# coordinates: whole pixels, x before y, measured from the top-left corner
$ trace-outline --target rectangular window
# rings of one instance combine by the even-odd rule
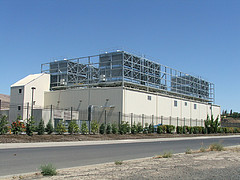
[[[174,106],[177,107],[177,101],[175,99],[174,104]]]
[[[185,106],[187,106],[187,102],[185,102]]]
[[[148,100],[152,101],[151,100],[151,96],[148,96]]]
[[[23,93],[22,92],[22,89],[19,89],[19,94]]]
[[[197,104],[194,104],[194,109],[197,109]]]
[[[19,104],[18,106],[18,110],[20,111],[21,110],[21,106]]]

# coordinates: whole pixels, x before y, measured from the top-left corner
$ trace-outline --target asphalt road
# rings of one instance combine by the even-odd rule
[[[175,140],[167,141],[144,142],[126,143],[115,144],[93,145],[86,145],[72,146],[58,147],[26,148],[4,149],[0,149],[0,176],[4,176],[8,175],[25,173],[39,171],[39,166],[47,163],[51,163],[57,168],[64,168],[87,165],[109,162],[113,162],[117,160],[124,160],[140,158],[146,157],[150,157],[161,154],[165,152],[170,151],[174,153],[178,153],[185,152],[187,148],[194,149],[199,149],[202,144],[206,147],[213,143],[217,142],[221,142],[225,146],[240,145],[240,137],[224,137],[218,138],[212,137],[208,139]]]

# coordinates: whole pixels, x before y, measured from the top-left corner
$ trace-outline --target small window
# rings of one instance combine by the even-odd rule
[[[19,112],[21,110],[21,106],[19,104],[18,108]]]
[[[187,102],[185,102],[185,106],[187,106]]]
[[[197,109],[197,104],[194,104],[194,109]]]
[[[152,101],[151,100],[151,96],[148,96],[148,100]]]
[[[177,101],[175,99],[174,104],[174,106],[177,107]]]
[[[22,89],[19,89],[19,94],[23,93],[22,92]]]

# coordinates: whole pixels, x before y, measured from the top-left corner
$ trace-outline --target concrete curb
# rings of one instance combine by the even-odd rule
[[[240,137],[240,135],[230,135],[226,136],[209,136],[189,137],[184,137],[170,138],[166,138],[146,139],[132,139],[118,140],[114,140],[94,141],[84,141],[64,142],[51,142],[31,143],[1,143],[0,145],[0,149],[7,149],[26,148],[35,148],[42,147],[40,148],[49,147],[57,147],[76,146],[96,145],[111,144],[121,144],[130,143],[149,142],[155,142],[174,141],[186,140],[199,139],[205,139],[214,138],[218,139],[221,138],[225,138]]]

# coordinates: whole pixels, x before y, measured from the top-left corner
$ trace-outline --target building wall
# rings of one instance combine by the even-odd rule
[[[41,74],[37,75],[33,75],[32,74],[33,78],[29,77],[25,77],[27,78],[26,83],[23,78],[20,82],[25,82],[23,83],[18,83],[22,85],[18,85],[16,82],[14,86],[13,84],[11,87],[10,108],[9,119],[11,121],[17,120],[16,119],[19,114],[21,116],[23,120],[27,119],[27,111],[28,113],[28,117],[32,116],[31,115],[32,97],[32,87],[35,87],[33,98],[34,103],[33,106],[34,109],[39,109],[43,108],[44,104],[44,93],[45,91],[49,91],[50,85],[50,75],[48,74]],[[22,106],[20,110],[18,110],[18,106]],[[21,91],[23,92],[19,93],[19,89],[23,90]]]
[[[157,95],[144,92],[136,91],[132,90],[124,89],[123,109],[123,113],[127,114],[131,113],[136,114],[144,114],[150,116],[160,117],[163,116],[163,124],[169,124],[170,122],[169,118],[172,118],[171,125],[177,125],[177,117],[178,119],[178,125],[183,125],[185,120],[185,125],[199,126],[203,126],[203,122],[207,117],[208,114],[210,117],[212,113],[215,118],[220,115],[221,111],[220,106],[212,105],[212,112],[211,109],[211,105],[206,103],[197,102],[188,100],[171,97],[166,97],[162,95]],[[160,122],[157,118],[155,122]],[[147,97],[151,96],[151,100]]]
[[[45,103],[44,107],[46,108],[50,108],[52,104],[53,109],[68,109],[68,110],[72,107],[73,110],[78,111],[85,111],[87,110],[89,105],[93,105],[94,109],[94,110],[98,111],[103,112],[106,110],[109,117],[109,119],[111,115],[122,111],[122,87],[111,87],[113,88],[107,87],[109,88],[101,88],[79,89],[71,89],[45,92]],[[87,117],[79,116],[79,118],[83,120],[87,119]]]

